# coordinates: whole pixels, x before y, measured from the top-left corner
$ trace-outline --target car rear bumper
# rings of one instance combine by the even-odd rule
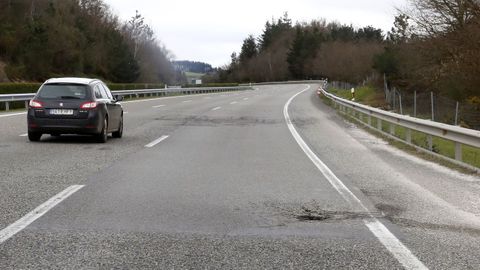
[[[30,109],[27,116],[28,128],[28,132],[49,133],[72,134],[97,134],[101,133],[102,129],[102,123],[100,115],[98,112],[91,112],[87,118],[83,119],[48,118],[36,117],[34,111]]]

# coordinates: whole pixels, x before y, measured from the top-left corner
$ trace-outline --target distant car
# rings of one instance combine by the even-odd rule
[[[87,134],[94,135],[98,141],[103,143],[107,141],[108,134],[111,133],[114,138],[121,138],[123,133],[123,109],[119,101],[123,100],[122,96],[113,96],[107,86],[101,81],[96,79],[76,78],[56,78],[47,80],[39,89],[34,98],[30,101],[27,115],[28,129],[28,137],[30,141],[39,141],[43,134],[49,134],[53,136],[59,136],[63,134]]]

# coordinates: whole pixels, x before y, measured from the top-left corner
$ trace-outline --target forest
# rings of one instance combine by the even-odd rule
[[[400,88],[404,91],[432,91],[456,100],[480,100],[480,1],[470,0],[409,0],[408,8],[399,11],[394,21],[394,27],[387,33],[371,26],[359,27],[321,20],[293,23],[286,13],[280,18],[266,22],[262,34],[257,37],[250,35],[244,39],[239,53],[232,53],[230,64],[220,68],[216,74],[208,76],[204,80],[224,82],[234,81],[247,82],[276,81],[325,78],[357,84],[372,81],[380,87],[383,83],[383,74],[387,79],[389,84]]]
[[[105,2],[101,0],[0,0],[0,69],[4,75],[0,74],[0,81],[27,82],[43,81],[48,78],[58,76],[83,76],[100,77],[110,82],[123,83],[139,82],[152,83],[169,83],[184,79],[181,74],[175,71],[171,62],[172,58],[171,54],[156,37],[154,33],[141,14],[137,11],[130,20],[123,22],[113,13]]]

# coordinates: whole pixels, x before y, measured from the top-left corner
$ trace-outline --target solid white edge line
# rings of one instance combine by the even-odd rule
[[[85,186],[83,185],[72,185],[51,198],[21,218],[4,229],[0,231],[0,243],[4,242],[16,234],[24,229],[29,225],[42,216],[57,205],[79,190]]]
[[[216,107],[211,110],[214,111],[221,109],[221,107]]]
[[[152,108],[158,108],[166,106],[167,105],[162,105],[164,104],[160,105],[152,106]]]
[[[156,145],[169,137],[168,135],[165,135],[157,139],[146,145],[145,146],[146,148],[150,148]]]
[[[23,113],[19,113],[5,114],[0,114],[0,118],[4,117],[8,117],[13,116],[24,115],[28,113],[26,112],[21,112]]]
[[[407,269],[428,269],[394,234],[389,231],[387,227],[371,214],[367,207],[348,188],[330,169],[327,165],[322,162],[318,157],[310,148],[299,134],[292,122],[288,112],[289,106],[293,100],[299,95],[310,89],[310,84],[306,88],[292,96],[286,103],[283,110],[284,117],[289,130],[300,147],[319,170],[342,197],[352,206],[359,206],[370,215],[370,218],[363,220],[364,224],[391,254]]]

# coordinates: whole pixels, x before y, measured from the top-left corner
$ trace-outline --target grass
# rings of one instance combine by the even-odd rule
[[[363,104],[375,107],[385,107],[386,105],[383,92],[377,90],[373,87],[369,86],[363,86],[355,89],[355,101]],[[327,90],[333,94],[340,97],[351,100],[352,98],[351,90],[339,89],[335,88],[331,88]]]

